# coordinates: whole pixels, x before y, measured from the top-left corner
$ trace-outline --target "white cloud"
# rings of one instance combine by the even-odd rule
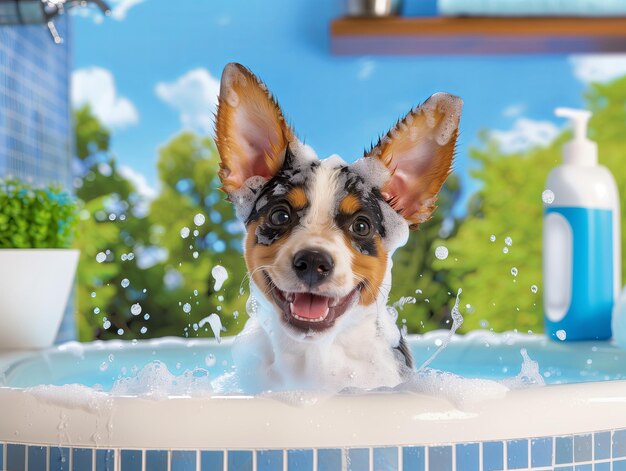
[[[78,107],[88,103],[96,117],[106,126],[112,128],[122,128],[136,123],[140,120],[136,108],[130,100],[117,94],[114,76],[106,69],[98,67],[90,67],[74,71],[72,75],[72,86],[71,93],[73,106]]]
[[[171,83],[159,82],[155,88],[155,92],[159,98],[180,113],[180,119],[183,127],[206,133],[212,132],[213,121],[219,93],[220,82],[215,78],[204,68],[197,68],[186,73]]]
[[[146,200],[151,201],[156,198],[158,194],[157,190],[148,183],[144,175],[138,172],[128,165],[121,164],[117,169],[120,175],[132,183],[137,193]]]
[[[146,0],[108,0],[111,10],[110,18],[119,21],[125,20],[129,10],[137,5],[145,2]],[[99,8],[92,4],[87,6],[78,8],[73,8],[69,11],[74,15],[85,18],[90,18],[94,23],[99,24],[103,22],[104,16]]]
[[[489,136],[498,143],[502,152],[507,153],[514,153],[523,151],[533,147],[549,145],[559,133],[559,128],[553,123],[549,121],[537,121],[522,117],[517,119],[510,130],[494,130],[490,132]]]
[[[509,118],[521,116],[520,115],[526,110],[526,105],[518,103],[519,104],[513,104],[508,106],[503,110],[502,115],[505,117],[511,117]]]
[[[576,78],[585,83],[596,82],[607,82],[620,77],[626,75],[626,54],[598,54],[596,55],[575,55],[570,57],[570,62],[573,67],[573,71]]]

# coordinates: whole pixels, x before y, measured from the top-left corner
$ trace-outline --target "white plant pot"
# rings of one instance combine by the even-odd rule
[[[0,349],[33,349],[44,348],[52,345],[59,329],[65,311],[75,274],[79,257],[79,251],[70,249],[0,249]]]

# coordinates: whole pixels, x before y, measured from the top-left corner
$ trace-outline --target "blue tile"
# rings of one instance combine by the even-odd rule
[[[168,460],[168,452],[165,450],[146,450],[145,459],[145,466],[146,470],[153,471],[167,471],[168,465],[167,458]]]
[[[593,471],[592,466],[591,464],[578,464],[580,465],[575,465],[574,471]]]
[[[626,430],[613,431],[612,447],[613,451],[612,458],[621,457],[626,457]]]
[[[403,447],[403,469],[410,471],[425,471],[425,452],[424,447]]]
[[[594,465],[594,471],[610,471],[610,463],[597,463],[595,464]]]
[[[247,450],[229,450],[227,455],[228,463],[228,471],[252,471],[252,460],[253,462],[252,452]]]
[[[479,471],[479,443],[472,443],[470,444],[460,444],[456,445],[456,471]]]
[[[504,469],[503,454],[503,442],[483,442],[483,465],[484,471],[500,471]]]
[[[564,464],[573,462],[573,441],[572,437],[555,437],[555,464]]]
[[[76,448],[72,450],[72,471],[92,471],[92,456],[93,450],[86,448]]]
[[[626,471],[626,460],[620,460],[618,461],[613,461],[612,471]]]
[[[363,448],[352,448],[348,449],[347,456],[347,469],[350,471],[358,471],[365,470],[369,469],[369,449]]]
[[[121,471],[142,471],[142,450],[121,450]]]
[[[398,471],[398,448],[394,447],[385,447],[383,448],[374,448],[373,453],[373,466],[374,470],[379,471]]]
[[[97,449],[96,452],[96,471],[114,471],[115,467],[115,457],[114,450],[104,449]]]
[[[600,432],[594,434],[594,459],[597,460],[602,459],[606,459],[610,458],[611,448],[611,432]]]
[[[201,471],[223,471],[224,455],[224,451],[201,451]]]
[[[69,458],[70,452],[69,448],[50,447],[49,451],[49,455],[50,471],[69,471]]]
[[[47,457],[47,448],[42,446],[28,446],[28,467],[29,471],[38,471],[46,469]],[[2,461],[0,457],[0,466],[2,466]]]
[[[553,449],[553,437],[547,437],[543,438],[531,439],[531,467],[546,467],[552,465]]]
[[[342,471],[342,449],[318,449],[318,471]]]
[[[300,450],[288,450],[287,456],[288,466],[288,471],[313,471],[313,449],[302,449]]]
[[[507,443],[507,465],[508,469],[522,469],[528,467],[528,440],[509,440]]]
[[[257,453],[257,467],[258,471],[282,471],[283,467],[283,450],[258,450]]]
[[[574,462],[586,462],[592,460],[592,452],[593,446],[592,439],[592,435],[579,435],[574,437]]]
[[[7,447],[7,460],[6,458],[7,469],[11,471],[25,471],[26,458],[25,457],[26,449],[25,445],[8,444]]]
[[[189,451],[173,450],[171,456],[171,471],[196,471],[196,451]]]
[[[448,446],[434,446],[428,448],[429,471],[452,471],[452,447]]]

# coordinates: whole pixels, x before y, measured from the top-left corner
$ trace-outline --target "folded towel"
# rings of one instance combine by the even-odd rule
[[[617,16],[626,15],[626,0],[438,0],[438,9],[441,15],[496,16]]]

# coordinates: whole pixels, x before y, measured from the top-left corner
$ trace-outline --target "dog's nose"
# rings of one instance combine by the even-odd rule
[[[331,274],[334,266],[333,258],[327,252],[320,250],[301,250],[294,255],[293,262],[293,268],[296,274],[299,278],[310,286],[312,286],[320,283]]]

